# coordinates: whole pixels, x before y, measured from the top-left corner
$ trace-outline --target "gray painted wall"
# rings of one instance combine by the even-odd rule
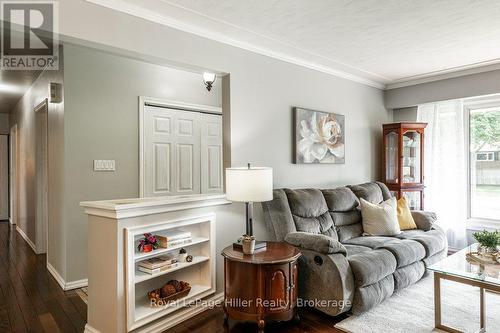
[[[393,109],[409,107],[424,103],[454,99],[486,95],[500,93],[500,70],[486,72],[431,82],[405,87],[387,90],[385,93],[385,104],[387,108]]]
[[[65,67],[64,76],[66,109],[64,119],[66,133],[65,140],[65,181],[64,220],[67,226],[66,240],[67,266],[67,281],[79,280],[86,277],[87,252],[86,248],[87,218],[79,204],[81,201],[139,197],[139,95],[198,104],[222,106],[221,79],[217,80],[211,92],[206,91],[200,74],[147,63],[98,51],[94,49],[72,45],[65,45]],[[93,172],[93,159],[114,159],[116,163],[116,172]]]
[[[9,114],[7,113],[0,113],[0,134],[9,134],[10,130],[9,118]]]
[[[393,121],[395,122],[416,121],[417,119],[417,108],[416,106],[414,107],[410,107],[398,109],[394,109],[393,112]]]
[[[234,166],[250,163],[274,167],[274,187],[327,187],[367,181],[379,178],[381,124],[392,120],[392,113],[384,108],[384,96],[380,90],[256,54],[76,0],[60,2],[60,30],[66,40],[76,38],[79,42],[114,50],[124,54],[136,55],[148,61],[182,63],[230,74],[230,98],[223,101],[231,107],[231,159]],[[65,138],[67,154],[65,158],[66,200],[66,215],[73,230],[68,230],[67,260],[68,266],[67,281],[85,278],[86,245],[85,236],[85,219],[79,201],[138,195],[137,166],[137,114],[119,110],[114,103],[122,104],[121,97],[137,106],[136,97],[106,94],[114,86],[130,89],[119,82],[128,78],[121,73],[113,78],[107,67],[96,65],[101,71],[97,74],[92,68],[65,70],[66,101]],[[292,165],[292,110],[293,105],[346,114],[346,165]],[[244,204],[234,204],[218,209],[217,232],[217,250],[221,249],[236,239],[244,231]],[[117,173],[92,175],[90,161],[97,156],[112,158],[117,155]],[[78,58],[76,48],[70,51],[65,65],[76,69],[88,60]],[[257,238],[269,238],[261,219],[261,212],[257,209],[255,226]],[[145,95],[155,95],[158,88],[156,84],[147,89],[136,87]],[[93,24],[89,25],[84,17],[93,17]],[[171,99],[182,99],[182,95],[172,94]]]

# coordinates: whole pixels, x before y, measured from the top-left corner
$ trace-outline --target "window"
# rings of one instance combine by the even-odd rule
[[[470,184],[469,217],[473,219],[483,219],[500,221],[500,162],[499,158],[500,146],[500,102],[496,103],[478,104],[466,108],[469,116],[469,166]]]
[[[476,161],[494,161],[494,153],[492,152],[483,152],[479,153],[476,153]]]

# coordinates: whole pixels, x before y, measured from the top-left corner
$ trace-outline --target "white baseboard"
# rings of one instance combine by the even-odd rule
[[[66,282],[64,290],[66,291],[69,290],[77,289],[85,287],[89,286],[88,285],[88,279],[83,279],[79,280]]]
[[[84,333],[100,333],[100,331],[94,328],[87,323],[85,326]]]
[[[12,217],[9,217],[9,223],[12,225],[16,225],[15,221],[13,221]]]
[[[20,235],[28,244],[33,250],[37,255],[38,253],[38,252],[35,245],[29,238],[25,232],[17,225],[16,226],[16,230]]]
[[[142,333],[157,333],[162,332],[175,326],[209,309],[209,307],[201,305],[192,306],[178,311],[175,316],[167,316],[163,318],[158,319],[153,323],[137,329],[137,330],[133,332]],[[220,293],[211,297],[203,300],[211,303],[219,302],[224,299],[224,293]],[[93,333],[90,330],[89,333]]]
[[[54,278],[58,283],[63,290],[66,291],[74,289],[76,289],[88,286],[88,279],[84,279],[75,281],[71,281],[67,282],[64,279],[50,263],[47,263],[47,269]]]

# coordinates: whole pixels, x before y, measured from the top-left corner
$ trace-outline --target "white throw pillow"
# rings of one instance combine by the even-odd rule
[[[392,236],[400,234],[401,232],[398,221],[397,214],[397,201],[395,197],[393,197],[379,204],[374,204],[367,201],[362,198],[360,199],[360,203],[362,218],[362,223],[364,231],[364,234],[374,236]]]

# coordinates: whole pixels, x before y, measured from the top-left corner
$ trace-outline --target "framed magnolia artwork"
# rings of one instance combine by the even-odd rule
[[[293,108],[294,118],[294,133],[295,131],[294,142],[295,149],[294,163],[299,164],[319,164],[317,163],[341,164],[345,164],[345,116],[333,113],[324,112],[295,107]]]

